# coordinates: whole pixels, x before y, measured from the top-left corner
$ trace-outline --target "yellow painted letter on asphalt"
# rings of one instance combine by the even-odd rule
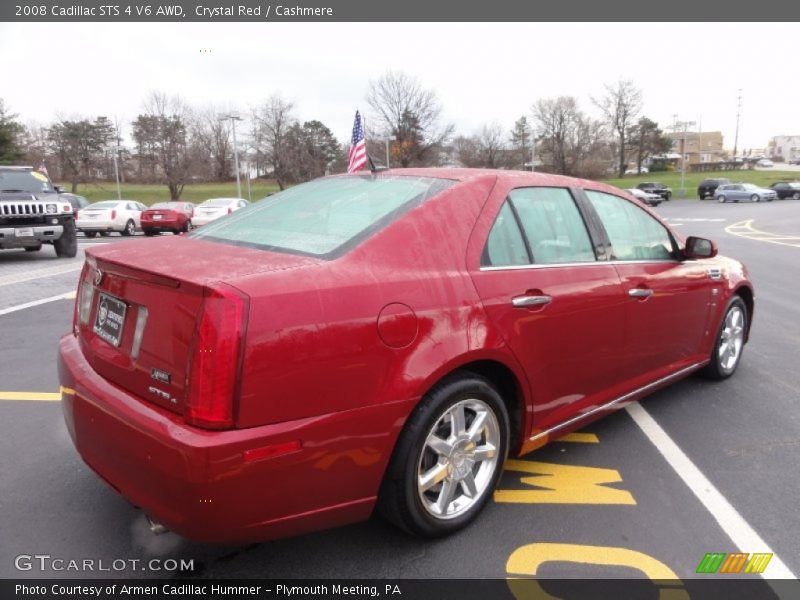
[[[531,461],[507,460],[505,467],[505,471],[527,473],[535,476],[521,478],[521,483],[542,489],[527,489],[521,490],[499,489],[495,491],[494,498],[496,502],[543,504],[593,504],[616,505],[635,505],[636,501],[630,492],[602,486],[602,484],[617,483],[623,481],[617,470],[591,467],[564,465]]]
[[[625,567],[638,570],[654,583],[659,592],[658,600],[689,600],[689,596],[682,586],[682,582],[668,566],[647,554],[625,548],[555,543],[534,543],[520,547],[511,554],[506,565],[507,574],[512,578],[508,580],[510,590],[518,600],[560,600],[544,590],[536,579],[527,579],[537,576],[539,568],[545,563],[558,562]],[[523,579],[512,579],[518,576]]]

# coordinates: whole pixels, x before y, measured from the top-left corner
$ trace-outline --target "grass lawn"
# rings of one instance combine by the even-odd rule
[[[193,184],[185,185],[181,199],[190,202],[199,203],[210,198],[219,197],[236,197],[236,182],[227,183],[213,183]],[[121,184],[122,198],[139,201],[147,205],[170,200],[168,186],[160,184]],[[76,193],[87,198],[91,202],[117,198],[116,182],[98,182],[79,185]],[[258,200],[279,189],[276,183],[270,180],[253,180],[251,184],[251,192],[253,201]],[[242,196],[249,200],[246,182],[242,182]],[[70,185],[66,183],[59,183],[66,191],[70,191]]]
[[[768,187],[778,181],[792,181],[800,179],[800,172],[794,171],[764,170],[740,170],[736,171],[722,171],[702,173],[687,172],[685,178],[686,198],[697,198],[697,187],[700,181],[707,178],[726,178],[735,183],[741,182],[750,183],[764,187]],[[634,188],[638,183],[654,181],[662,183],[673,189],[673,199],[679,198],[679,190],[681,186],[681,172],[655,172],[650,174],[636,175],[629,175],[623,178],[616,178],[604,180],[604,182],[622,189]]]

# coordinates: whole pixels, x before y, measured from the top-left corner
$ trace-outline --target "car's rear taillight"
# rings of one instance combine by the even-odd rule
[[[238,389],[238,382],[243,356],[243,342],[245,338],[249,299],[230,286],[222,284],[215,284],[207,288],[196,333],[189,371],[188,392],[185,418],[188,423],[201,427],[218,429],[232,427],[234,419],[234,410]]]
[[[116,210],[112,210],[111,213],[111,220],[115,220],[116,218]]]
[[[84,263],[79,280],[73,315],[73,333],[77,336],[79,333],[79,324],[87,324],[88,322],[91,305],[94,293],[94,289],[91,283],[91,276],[92,268],[88,261]]]
[[[227,213],[230,214],[233,212],[232,208],[229,207],[227,210]]]

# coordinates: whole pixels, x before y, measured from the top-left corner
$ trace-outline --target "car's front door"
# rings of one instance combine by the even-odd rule
[[[486,222],[473,233],[471,245],[481,245],[480,259],[472,252],[474,263],[468,266],[487,314],[527,374],[533,399],[533,434],[547,430],[597,402],[599,397],[619,381],[624,338],[625,300],[616,270],[611,263],[597,260],[597,251],[572,190],[564,187],[495,188],[484,210],[493,221]]]
[[[701,360],[699,353],[705,336],[712,295],[712,274],[704,261],[680,260],[680,252],[673,237],[664,225],[642,208],[626,199],[603,192],[587,190],[586,194],[606,232],[611,245],[612,261],[619,274],[627,301],[626,355],[623,361],[628,371],[625,378],[639,384],[659,377]]]

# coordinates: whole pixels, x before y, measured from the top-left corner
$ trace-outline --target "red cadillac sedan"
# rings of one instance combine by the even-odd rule
[[[194,204],[187,202],[171,202],[156,203],[141,213],[141,227],[146,236],[152,236],[164,231],[168,231],[176,234],[189,231],[193,228],[192,219],[194,215]]]
[[[161,525],[193,540],[227,543],[275,538],[366,519],[376,509],[401,528],[421,536],[444,535],[466,526],[489,501],[507,455],[518,456],[697,370],[719,381],[734,374],[748,338],[754,303],[753,287],[741,262],[719,256],[711,240],[681,237],[633,197],[602,183],[543,174],[457,169],[412,169],[328,177],[293,187],[184,236],[159,239],[148,245],[113,244],[89,249],[78,287],[73,330],[60,341],[59,370],[66,423],[81,458],[106,482]]]

